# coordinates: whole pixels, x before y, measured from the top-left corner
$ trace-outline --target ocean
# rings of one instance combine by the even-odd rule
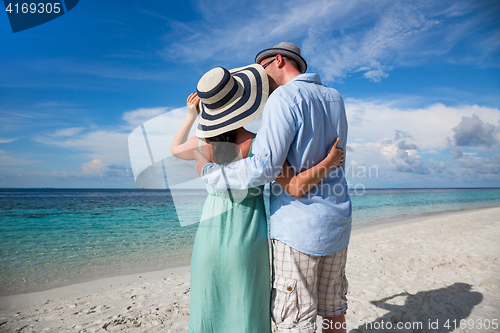
[[[175,205],[170,192],[165,190],[116,189],[0,189],[0,296],[48,289],[53,287],[102,277],[161,269],[189,259],[198,224],[180,225],[176,209],[187,211],[195,218],[200,216],[206,196],[206,190],[176,190]],[[500,189],[371,189],[361,192],[351,192],[354,227],[397,220],[415,216],[442,212],[500,205]]]

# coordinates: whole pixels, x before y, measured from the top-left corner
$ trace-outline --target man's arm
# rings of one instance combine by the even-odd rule
[[[252,149],[253,156],[227,165],[221,165],[210,163],[204,165],[201,171],[201,178],[207,183],[215,189],[219,191],[224,191],[228,188],[235,189],[245,189],[265,184],[274,180],[279,174],[295,136],[297,128],[296,114],[293,108],[287,105],[280,96],[272,95],[268,100],[265,107],[261,129],[258,132],[254,143]]]
[[[294,170],[286,160],[283,166],[283,169],[275,181],[288,193],[297,198],[302,196],[309,191],[315,186],[325,177],[332,167],[338,167],[343,165],[344,155],[344,149],[336,149],[340,139],[338,138],[329,149],[326,157],[312,168],[305,170],[296,175]]]

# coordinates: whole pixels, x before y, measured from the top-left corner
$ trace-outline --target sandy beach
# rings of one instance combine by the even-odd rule
[[[499,332],[500,314],[500,207],[439,214],[356,228],[353,232],[348,252],[347,273],[349,281],[349,308],[347,318],[348,332]],[[114,277],[66,286],[41,292],[0,297],[0,332],[187,332],[189,317],[189,265],[159,271]],[[319,332],[324,324],[318,317]]]

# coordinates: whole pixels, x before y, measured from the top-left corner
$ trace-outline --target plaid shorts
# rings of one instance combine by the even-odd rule
[[[271,306],[272,315],[279,332],[296,333],[308,333],[316,331],[316,318],[317,314],[323,317],[334,317],[345,313],[347,309],[347,295],[348,284],[345,274],[345,269],[347,253],[347,248],[334,254],[326,256],[314,256],[303,253],[273,238],[272,242],[273,252],[273,282]]]

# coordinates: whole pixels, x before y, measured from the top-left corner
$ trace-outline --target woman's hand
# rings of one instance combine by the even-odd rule
[[[326,159],[328,160],[328,164],[330,168],[336,166],[342,166],[344,161],[344,156],[345,154],[343,149],[337,148],[337,146],[339,142],[339,138],[337,138],[337,139],[328,150]]]
[[[188,96],[186,104],[187,104],[188,111],[190,115],[196,118],[198,115],[200,111],[198,107],[200,99],[197,95],[197,93],[193,93]]]

